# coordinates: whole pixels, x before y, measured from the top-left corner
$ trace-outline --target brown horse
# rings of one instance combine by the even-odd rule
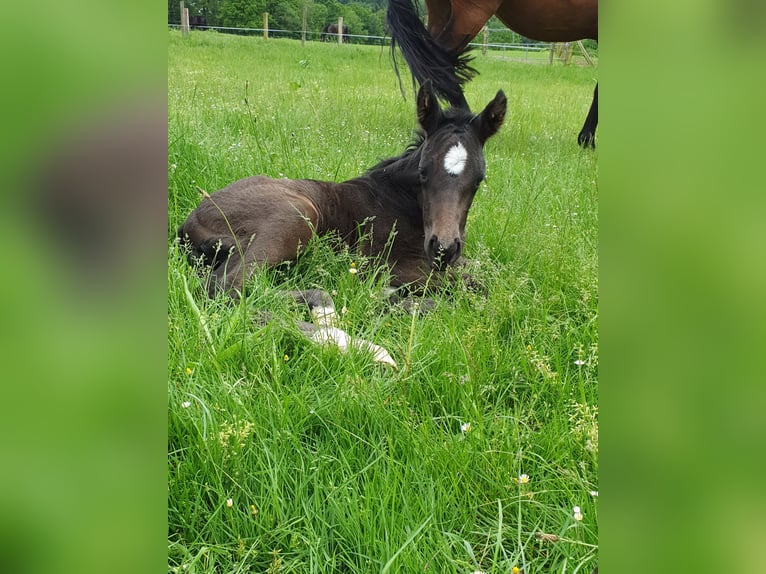
[[[428,13],[428,29],[422,24],[413,0],[389,0],[387,19],[392,38],[392,49],[399,46],[415,79],[420,83],[427,79],[431,80],[438,95],[458,107],[468,107],[461,86],[477,73],[469,64],[471,59],[467,52],[468,46],[494,14],[510,29],[526,37],[541,41],[562,42],[584,39],[598,40],[598,0],[425,0]],[[598,89],[596,84],[593,101],[584,125],[578,136],[578,143],[584,147],[595,147]]]
[[[337,41],[338,37],[339,29],[337,23],[332,23],[325,26],[322,31],[320,37],[320,41]],[[342,39],[344,42],[348,41],[349,29],[344,23],[342,33]]]
[[[392,274],[392,286],[425,285],[431,271],[443,272],[445,266],[457,263],[463,250],[467,214],[477,189],[485,174],[484,143],[501,128],[508,103],[501,90],[478,116],[463,108],[441,110],[429,81],[425,82],[418,93],[417,114],[421,129],[418,139],[400,156],[384,160],[362,176],[340,183],[305,180],[275,179],[259,176],[239,180],[205,198],[180,227],[177,235],[188,246],[190,260],[200,260],[213,268],[208,281],[208,293],[242,291],[247,278],[258,265],[273,265],[295,259],[313,236],[335,233],[367,255],[378,256],[386,253]]]

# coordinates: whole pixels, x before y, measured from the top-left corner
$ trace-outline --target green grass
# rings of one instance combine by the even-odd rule
[[[548,64],[550,61],[550,49],[536,50],[512,49],[495,47],[488,49],[487,54],[481,57],[485,58],[503,61],[523,61],[527,63],[542,64]],[[589,64],[577,46],[573,46],[569,65],[584,66]],[[560,67],[563,63],[563,53],[554,53],[554,64]],[[596,53],[589,51],[588,54],[592,61],[598,62],[598,58]],[[478,53],[481,52],[481,46],[477,45],[473,50]]]
[[[478,111],[502,88],[510,100],[506,124],[486,146],[487,175],[469,216],[466,253],[487,292],[477,293],[461,284],[437,298],[432,313],[416,318],[389,308],[379,297],[386,273],[367,273],[379,264],[347,252],[334,253],[328,240],[313,242],[305,256],[289,268],[256,273],[249,295],[238,305],[205,298],[202,279],[189,268],[173,243],[174,229],[200,201],[196,185],[211,192],[239,178],[254,174],[339,180],[356,176],[382,158],[402,153],[415,127],[414,101],[406,77],[407,101],[402,99],[386,48],[268,40],[193,31],[187,39],[169,31],[168,425],[169,433],[169,570],[181,572],[366,572],[508,573],[515,565],[525,572],[590,572],[597,555],[598,499],[588,492],[598,490],[597,391],[597,216],[596,153],[577,148],[576,137],[589,106],[596,73],[592,68],[516,64],[476,55],[480,75],[467,86],[467,99]],[[396,371],[373,363],[364,352],[343,353],[309,344],[292,324],[307,313],[280,295],[280,289],[312,287],[334,292],[344,330],[386,347],[400,366]],[[275,319],[264,327],[254,320],[258,309],[269,309]],[[582,507],[583,522],[573,520],[574,505]],[[523,473],[531,478],[526,485],[513,480]],[[353,260],[363,273],[347,273]],[[557,541],[541,539],[540,533],[557,535]]]

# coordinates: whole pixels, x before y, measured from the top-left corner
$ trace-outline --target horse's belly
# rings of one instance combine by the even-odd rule
[[[502,4],[495,15],[510,29],[528,38],[540,41],[561,42],[598,38],[597,0],[554,0],[540,4],[532,2],[522,3],[507,1]]]

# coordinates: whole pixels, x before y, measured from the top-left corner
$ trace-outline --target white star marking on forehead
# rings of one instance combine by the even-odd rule
[[[444,158],[444,167],[447,172],[452,175],[458,175],[463,172],[467,159],[467,149],[459,142],[449,149]]]

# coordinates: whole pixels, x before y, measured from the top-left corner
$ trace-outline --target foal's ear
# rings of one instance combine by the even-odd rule
[[[420,124],[427,134],[432,132],[438,125],[442,116],[442,111],[433,90],[430,78],[423,83],[418,93],[417,100],[417,115]]]
[[[478,135],[483,143],[497,132],[504,122],[507,106],[507,99],[502,90],[499,90],[494,98],[479,115],[476,120],[478,131]]]

